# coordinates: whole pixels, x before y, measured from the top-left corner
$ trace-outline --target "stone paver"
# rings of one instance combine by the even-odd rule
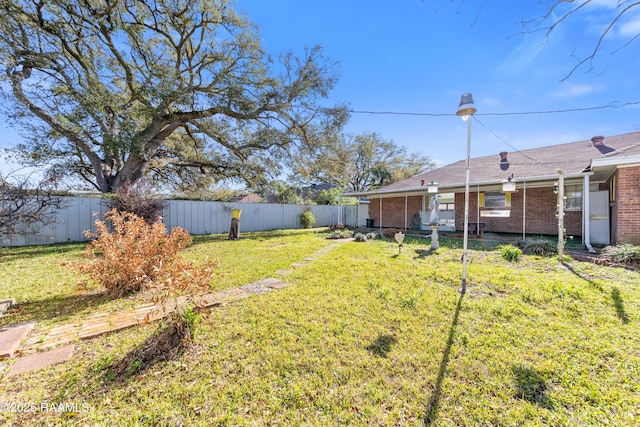
[[[23,373],[39,369],[68,360],[71,356],[76,345],[73,344],[68,345],[51,350],[30,355],[19,358],[13,365],[6,376],[9,377]]]
[[[269,292],[270,292],[274,289],[268,287],[263,284],[259,283],[252,283],[246,285],[240,286],[240,290],[241,289],[248,292],[252,294],[261,294]]]
[[[277,290],[285,288],[290,286],[291,285],[285,282],[278,281],[267,285],[272,289]]]
[[[17,324],[0,329],[0,359],[3,358],[12,357],[15,352],[19,347],[21,343],[33,329],[35,324],[34,322],[29,322],[25,323]]]
[[[250,297],[251,295],[250,293],[241,289],[237,288],[230,288],[220,291],[219,294],[220,300],[222,305],[227,304],[234,301]]]
[[[276,271],[276,274],[281,275],[288,275],[292,273],[292,271],[290,270],[280,270]]]
[[[11,299],[0,300],[0,318],[14,303],[15,305],[15,299],[13,298],[9,298]]]

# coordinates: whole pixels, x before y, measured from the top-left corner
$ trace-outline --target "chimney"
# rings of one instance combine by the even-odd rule
[[[591,138],[591,140],[593,144],[594,147],[598,147],[603,145],[603,142],[605,137],[601,135],[597,136],[595,136]]]
[[[499,153],[500,157],[500,169],[503,170],[503,171],[508,169],[509,167],[509,162],[507,158],[509,152],[503,151]]]

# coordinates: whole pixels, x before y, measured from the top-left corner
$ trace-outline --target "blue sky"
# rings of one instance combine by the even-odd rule
[[[347,103],[354,111],[422,113],[426,115],[353,114],[346,131],[352,134],[376,132],[413,152],[427,155],[442,165],[463,159],[466,154],[467,127],[455,114],[461,95],[467,91],[473,94],[478,113],[473,123],[471,153],[473,157],[588,139],[595,135],[614,135],[640,130],[640,40],[612,54],[640,31],[640,14],[630,15],[607,38],[590,71],[588,66],[580,68],[565,81],[561,81],[577,63],[572,54],[581,57],[591,51],[615,10],[616,0],[595,0],[579,14],[562,24],[547,38],[544,32],[522,34],[520,22],[544,14],[545,10],[538,1],[517,0],[496,2],[487,0],[238,0],[237,9],[258,26],[264,48],[274,56],[289,50],[300,54],[306,46],[322,45],[326,55],[335,61],[340,80],[326,104]],[[586,108],[636,102],[632,106],[567,113],[491,115]],[[16,141],[14,133],[0,127],[0,147]],[[432,116],[427,114],[453,114],[449,116]],[[9,167],[5,164],[0,164],[3,172]]]
[[[326,55],[336,61],[341,80],[326,103],[345,102],[355,111],[426,113],[430,114],[455,113],[462,93],[472,92],[479,116],[472,126],[472,157],[589,139],[596,135],[613,135],[640,130],[640,104],[619,108],[566,113],[493,116],[482,114],[517,113],[586,108],[640,102],[640,40],[612,54],[640,31],[640,14],[630,15],[607,39],[590,72],[588,66],[578,69],[570,78],[561,82],[578,61],[572,55],[583,56],[591,51],[615,10],[616,0],[593,0],[584,12],[565,22],[547,37],[544,32],[523,34],[520,22],[545,14],[542,2],[521,0],[495,2],[486,0],[332,0],[315,1],[293,0],[240,0],[238,6],[259,28],[265,50],[273,54],[289,50],[300,53],[305,46],[322,45]],[[456,116],[426,116],[353,114],[346,130],[350,133],[376,132],[413,152],[426,154],[443,166],[466,157],[466,125]]]

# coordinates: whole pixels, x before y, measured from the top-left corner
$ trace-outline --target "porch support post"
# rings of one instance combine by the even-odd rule
[[[582,225],[583,245],[592,253],[596,252],[590,243],[590,174],[586,173],[583,178],[583,189],[582,193],[583,195],[582,199],[583,203],[582,209],[583,217]]]
[[[380,233],[382,233],[382,200],[382,195],[380,195],[379,204],[379,215],[380,213],[379,229]]]
[[[558,186],[558,198],[557,196],[558,204],[558,242],[557,247],[559,260],[562,262],[564,258],[564,209],[565,203],[564,196],[565,198],[564,179],[564,173],[560,168],[556,171],[559,175]]]
[[[404,220],[404,229],[406,235],[407,227],[407,219],[408,201],[408,196],[406,191],[405,194],[405,201]]]
[[[523,215],[522,232],[522,236],[523,242],[526,238],[526,181],[523,181]]]

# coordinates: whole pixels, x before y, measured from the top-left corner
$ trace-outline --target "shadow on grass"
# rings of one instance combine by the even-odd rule
[[[611,291],[610,296],[617,315],[623,324],[628,324],[630,320],[629,316],[624,307],[624,301],[620,292],[618,288],[614,287]],[[576,271],[572,265],[563,262],[563,265],[576,276],[585,281],[591,286],[601,292],[605,292],[603,287],[589,276]]]
[[[611,297],[618,316],[623,324],[628,324],[630,321],[629,317],[625,310],[624,306],[624,302],[618,288],[613,288],[611,292]]]
[[[547,384],[542,374],[534,369],[519,365],[521,366],[513,366],[512,371],[515,377],[515,384],[516,390],[515,397],[547,409],[553,409],[552,403],[547,396]]]
[[[568,270],[579,278],[587,282],[591,286],[597,290],[601,292],[604,292],[602,285],[592,279],[593,278],[586,274],[584,274],[576,270],[572,265],[562,261],[562,265]]]
[[[108,296],[103,290],[98,292],[78,294],[63,296],[58,295],[48,298],[17,303],[3,316],[3,320],[13,323],[25,321],[41,321],[55,318],[61,320],[72,315],[88,308],[95,308],[116,298]]]
[[[434,249],[431,248],[427,249],[416,249],[415,252],[418,255],[413,259],[424,259],[435,254],[437,254],[437,249]]]
[[[392,345],[397,343],[397,339],[393,336],[389,335],[379,335],[375,341],[369,345],[364,348],[371,352],[375,355],[381,357],[386,358],[391,349]]]
[[[156,363],[161,362],[175,360],[191,342],[191,330],[187,322],[175,318],[160,325],[154,334],[153,334],[142,343],[129,351],[128,353],[111,363],[101,366],[103,378],[109,381],[114,380],[126,381],[137,375],[142,373],[148,368]]]
[[[13,261],[19,259],[44,256],[64,254],[75,252],[78,252],[78,256],[81,256],[85,247],[87,246],[88,242],[75,242],[71,243],[63,243],[47,245],[43,245],[25,246],[0,248],[0,263]]]
[[[260,241],[278,238],[288,237],[292,237],[298,234],[309,233],[314,233],[310,230],[278,230],[258,231],[254,231],[243,233],[241,228],[238,240]],[[192,245],[227,242],[232,245],[238,241],[228,239],[228,232],[217,234],[192,235],[193,241]],[[317,236],[326,237],[327,233],[317,232]]]
[[[435,388],[427,405],[426,412],[424,419],[425,425],[429,426],[436,421],[438,413],[442,391],[442,385],[445,377],[450,355],[454,340],[459,319],[459,315],[462,303],[465,293],[461,292],[460,296],[457,303],[450,329],[448,338],[439,369],[438,376],[436,381]]]

